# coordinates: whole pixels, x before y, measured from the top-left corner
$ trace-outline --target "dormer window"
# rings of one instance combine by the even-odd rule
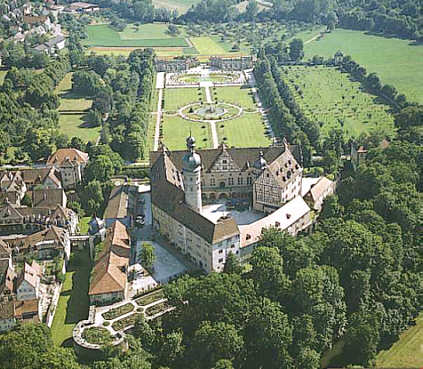
[[[291,214],[287,213],[286,216],[287,219],[290,219],[291,218]]]
[[[246,240],[247,240],[251,239],[251,235],[249,234],[246,235]]]
[[[279,228],[280,226],[280,222],[275,222],[275,227]]]

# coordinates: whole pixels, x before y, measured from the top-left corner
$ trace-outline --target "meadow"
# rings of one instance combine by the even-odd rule
[[[169,150],[182,150],[186,149],[185,139],[189,136],[190,132],[196,138],[196,147],[199,149],[211,148],[212,144],[210,128],[210,125],[206,123],[192,122],[186,120],[178,116],[165,116],[163,124],[163,141]]]
[[[404,40],[393,38],[386,38],[372,35],[368,35],[360,31],[337,29],[329,34],[325,34],[323,38],[309,43],[305,45],[305,57],[310,58],[314,55],[320,55],[328,58],[334,55],[337,50],[341,50],[346,55],[350,55],[357,62],[364,66],[368,72],[376,72],[384,84],[391,84],[396,87],[399,92],[405,94],[410,101],[414,101],[419,103],[423,103],[423,90],[422,86],[423,76],[423,45],[412,45],[409,40]]]
[[[185,38],[180,38],[172,37],[166,34],[163,28],[166,25],[160,24],[147,24],[136,27],[132,24],[128,25],[123,32],[118,32],[106,24],[99,24],[95,25],[90,25],[86,26],[86,31],[88,38],[83,42],[85,46],[100,47],[187,47],[189,46]]]
[[[343,128],[348,137],[357,137],[361,132],[376,130],[384,133],[388,138],[394,134],[393,116],[389,112],[390,107],[384,104],[376,97],[362,90],[359,82],[352,82],[346,73],[341,73],[337,68],[320,67],[288,67],[283,69],[288,83],[298,103],[310,119],[321,123],[321,134],[326,135],[331,128]]]
[[[216,123],[219,143],[222,142],[226,143],[229,147],[254,147],[269,146],[271,143],[270,139],[265,135],[265,127],[260,113],[244,113],[242,116],[236,119]]]
[[[214,55],[220,55],[225,54],[228,52],[211,38],[207,36],[202,36],[204,37],[193,37],[190,39],[196,49],[198,50],[199,54]]]
[[[99,127],[89,127],[89,122],[86,121],[86,111],[92,106],[92,101],[82,96],[77,96],[71,92],[72,84],[71,80],[72,78],[72,73],[68,73],[60,83],[56,89],[57,94],[60,96],[60,105],[58,109],[59,113],[59,128],[62,133],[66,134],[69,138],[75,137],[80,137],[84,142],[93,141],[95,142],[99,136],[101,128]]]

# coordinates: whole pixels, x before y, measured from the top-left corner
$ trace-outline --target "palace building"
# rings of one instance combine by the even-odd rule
[[[159,151],[151,153],[151,175],[153,227],[174,245],[176,249],[188,257],[207,272],[222,270],[228,254],[233,253],[242,258],[247,257],[258,241],[263,228],[275,227],[294,235],[310,226],[313,218],[312,213],[321,207],[322,197],[309,196],[315,185],[319,185],[319,192],[326,196],[333,193],[335,185],[333,181],[303,178],[303,169],[301,165],[301,152],[299,147],[290,145],[284,140],[282,145],[258,148],[230,148],[223,144],[217,149],[195,150],[195,138],[189,136],[186,141],[187,151],[169,151],[163,145]],[[235,209],[228,211],[225,202],[248,203],[248,209]],[[314,198],[319,202],[318,206],[312,203]]]

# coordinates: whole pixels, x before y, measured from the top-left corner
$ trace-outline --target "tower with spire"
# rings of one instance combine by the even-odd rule
[[[201,159],[199,154],[195,152],[195,139],[191,134],[186,140],[187,147],[188,151],[184,156],[182,160],[182,166],[183,180],[185,196],[185,200],[186,204],[196,211],[201,213],[202,209],[201,182]]]

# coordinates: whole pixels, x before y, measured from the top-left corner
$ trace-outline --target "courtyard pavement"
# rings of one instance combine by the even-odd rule
[[[216,224],[220,217],[229,215],[232,216],[238,225],[245,225],[250,224],[266,216],[265,214],[252,210],[239,211],[235,210],[228,210],[225,203],[218,203],[214,204],[204,205],[203,208],[202,215],[210,220]]]

